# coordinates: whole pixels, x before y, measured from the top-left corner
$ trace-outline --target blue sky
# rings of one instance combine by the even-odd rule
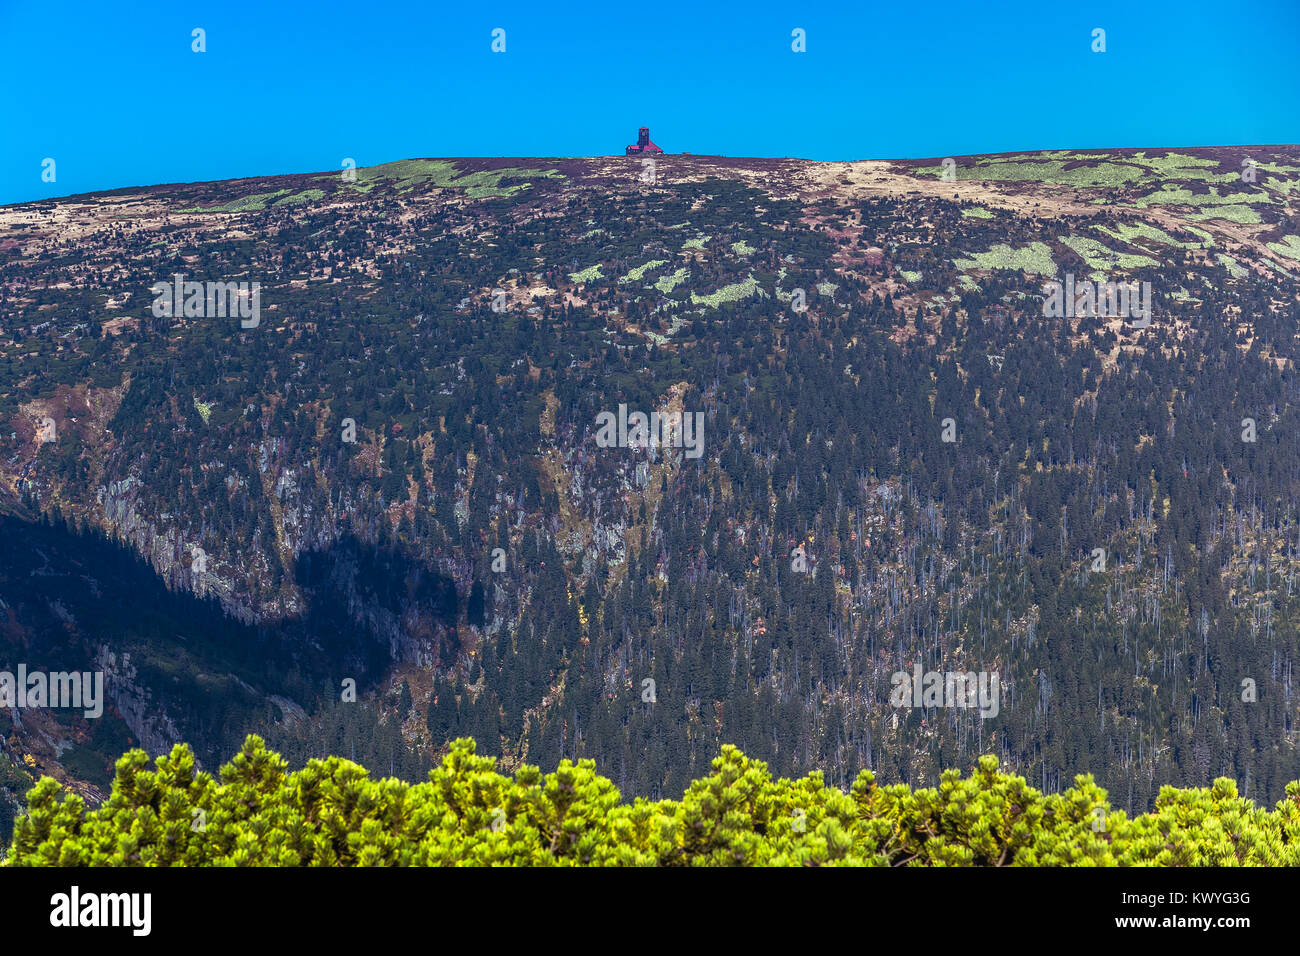
[[[449,7],[438,0],[342,2],[34,2],[0,0],[0,77],[5,95],[0,121],[0,204],[138,185],[339,169],[346,156],[363,166],[410,157],[590,155],[620,153],[642,124],[667,152],[843,159],[945,156],[1042,148],[1300,143],[1299,0],[1062,3],[1055,0],[823,4],[794,2],[467,3]],[[194,27],[206,29],[207,53],[191,52]],[[506,53],[491,53],[492,29],[506,30]],[[1095,27],[1106,29],[1106,53],[1090,51]],[[794,28],[806,30],[806,53],[791,52]],[[56,182],[42,182],[42,161],[55,159]]]

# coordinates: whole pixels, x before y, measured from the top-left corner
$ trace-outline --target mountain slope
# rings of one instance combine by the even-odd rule
[[[13,550],[3,570],[5,661],[131,653],[152,663],[129,693],[109,674],[112,715],[154,753],[184,736],[208,760],[259,726],[293,759],[360,745],[371,765],[416,775],[458,734],[506,764],[592,756],[624,793],[675,794],[729,742],[788,776],[819,768],[843,787],[862,769],[919,786],[987,751],[1049,791],[1088,771],[1128,810],[1148,808],[1161,784],[1199,785],[1230,775],[1249,797],[1276,801],[1298,772],[1294,576],[1298,548],[1295,337],[1300,321],[1300,147],[1259,147],[1038,153],[858,164],[706,157],[410,160],[357,171],[131,189],[0,209],[0,481],[17,541],[46,542],[78,603],[85,577],[135,588],[131,559],[120,552],[90,573],[72,567],[96,545],[30,524],[42,513],[117,539],[196,606],[151,629],[128,601],[56,614],[30,551]],[[1150,282],[1151,325],[1124,316],[1044,315],[1050,282]],[[894,705],[895,674],[997,674],[999,709]],[[601,422],[621,411],[699,414],[698,447],[607,447]],[[259,282],[257,320],[216,313],[202,296],[165,314],[154,301],[179,272],[187,282]],[[58,767],[62,750],[15,729],[5,752],[17,771],[29,752]],[[232,720],[214,720],[195,672],[222,674]],[[189,640],[227,653],[176,651]]]

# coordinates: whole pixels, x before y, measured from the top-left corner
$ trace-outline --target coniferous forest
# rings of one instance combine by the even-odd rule
[[[20,861],[103,852],[105,809],[136,799],[117,759],[132,747],[159,758],[183,742],[197,770],[213,773],[254,733],[296,768],[332,755],[421,791],[464,737],[535,799],[543,769],[580,761],[594,801],[646,799],[607,825],[638,829],[655,813],[678,820],[719,759],[794,782],[813,772],[841,795],[804,807],[821,849],[755,837],[754,858],[896,861],[925,847],[887,844],[847,804],[875,786],[894,803],[996,762],[1058,840],[1077,774],[1088,774],[1131,823],[1168,804],[1166,787],[1274,808],[1300,776],[1300,702],[1292,669],[1300,653],[1300,405],[1296,404],[1300,282],[1295,151],[1253,147],[958,156],[951,168],[929,161],[838,163],[664,155],[648,180],[638,159],[410,160],[353,171],[131,189],[0,207],[0,214],[0,493],[0,667],[103,673],[105,711],[0,707],[0,833]],[[1150,321],[1086,306],[1051,315],[1052,282],[1149,284]],[[327,833],[258,850],[304,861],[445,851],[422,830],[407,849],[352,848]],[[77,794],[85,841],[51,844],[54,787]],[[591,836],[592,860],[666,860],[655,842]],[[258,318],[214,307],[210,283],[258,283]],[[243,852],[234,828],[184,849],[210,861]],[[1057,843],[1021,843],[1014,860],[1062,860]],[[1130,847],[1077,851],[1148,860],[1137,830]],[[650,439],[636,413],[683,423]],[[200,289],[159,303],[175,281]],[[1260,827],[1291,828],[1285,808]]]

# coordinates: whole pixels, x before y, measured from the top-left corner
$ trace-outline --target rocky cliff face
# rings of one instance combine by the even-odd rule
[[[129,652],[120,657],[106,645],[100,645],[94,662],[95,669],[104,675],[104,686],[113,706],[124,721],[141,748],[152,756],[164,754],[184,739],[176,725],[168,714],[162,701],[156,700],[153,689],[139,680],[138,670],[131,663]]]

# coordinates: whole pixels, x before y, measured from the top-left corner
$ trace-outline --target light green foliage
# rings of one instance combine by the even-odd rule
[[[1095,159],[1106,159],[1112,154],[1102,153],[1085,153],[1062,149],[1064,150],[1044,151],[1034,155],[1046,159],[1062,159],[1070,161],[1081,161]],[[1023,153],[1021,157],[1009,157],[1013,158],[1024,158]]]
[[[1217,160],[1196,157],[1187,154],[1171,153],[1159,157],[1149,158],[1143,151],[1133,156],[1129,157],[1127,161],[1145,166],[1155,172],[1160,179],[1200,180],[1210,182],[1228,182],[1237,180],[1241,177],[1238,171],[1220,172],[1211,172],[1222,167]]]
[[[400,192],[408,191],[419,184],[462,190],[471,198],[482,198],[494,196],[510,196],[529,187],[526,182],[504,187],[500,184],[507,179],[564,178],[557,170],[516,167],[480,171],[463,175],[454,163],[444,160],[424,160],[414,159],[395,162],[357,169],[355,182],[344,184],[351,188],[367,190],[379,181],[393,181]]]
[[[622,282],[640,281],[646,273],[663,265],[667,264],[667,260],[654,259],[641,266],[633,268],[624,276],[619,280]]]
[[[1267,162],[1256,163],[1256,171],[1280,174],[1263,178],[1262,188],[1220,196],[1217,185],[1241,183],[1241,170],[1216,160],[1175,152],[1149,157],[1145,151],[1131,155],[1079,153],[1063,150],[982,158],[958,164],[954,171],[957,180],[1020,181],[1081,187],[1119,187],[1150,184],[1158,186],[1157,190],[1133,202],[1140,207],[1156,205],[1181,205],[1202,207],[1231,206],[1235,209],[1227,214],[1211,215],[1219,210],[1204,209],[1200,218],[1222,218],[1237,222],[1259,222],[1245,217],[1253,214],[1235,208],[1249,209],[1249,204],[1278,202],[1269,192],[1289,196],[1297,187],[1296,167]],[[943,165],[914,168],[913,175],[926,178],[943,178]],[[1211,184],[1209,195],[1194,193],[1179,182]],[[979,212],[962,210],[966,218],[987,218]],[[1091,201],[1102,204],[1108,201],[1100,198]]]
[[[194,407],[198,412],[205,424],[208,422],[211,415],[211,405],[200,401],[196,396],[193,400]]]
[[[1017,162],[1008,157],[989,160],[980,160],[973,166],[958,165],[955,170],[956,180],[1027,181],[1086,187],[1116,186],[1146,178],[1144,171],[1136,166],[1110,162],[1068,167],[1072,161],[1056,159],[1042,162]],[[917,169],[917,174],[942,177],[942,166]]]
[[[1151,193],[1133,200],[1133,205],[1142,208],[1154,205],[1181,205],[1203,207],[1266,203],[1276,202],[1267,193],[1260,191],[1232,193],[1228,195],[1220,195],[1216,187],[1210,186],[1208,193],[1194,193],[1182,187],[1166,185]]]
[[[1255,167],[1259,170],[1281,174],[1291,178],[1300,175],[1300,166],[1270,162],[1257,162]]]
[[[756,249],[743,240],[731,244],[731,248],[736,255],[740,257],[746,257],[753,254]]]
[[[470,198],[508,197],[529,187],[526,182],[505,186],[502,181],[538,178],[564,178],[557,170],[519,167],[480,171],[463,175],[454,163],[443,160],[403,160],[397,162],[355,169],[355,181],[344,181],[335,173],[318,176],[314,180],[339,184],[345,189],[366,193],[382,182],[393,183],[399,192],[406,192],[421,184],[437,187],[461,190]],[[247,195],[226,203],[180,210],[184,212],[251,212],[264,210],[269,205],[296,205],[325,198],[325,190],[315,188],[296,192],[290,189]]]
[[[1194,221],[1204,221],[1218,219],[1244,224],[1260,224],[1262,220],[1258,212],[1249,206],[1237,205],[1227,205],[1215,207],[1209,207],[1201,212],[1187,215],[1188,219]]]
[[[1060,241],[1081,256],[1090,268],[1102,271],[1117,267],[1126,269],[1160,265],[1157,260],[1142,255],[1119,253],[1112,250],[1095,240],[1084,237],[1064,237]]]
[[[960,270],[982,269],[986,270],[1009,269],[1041,275],[1056,275],[1057,269],[1048,246],[1041,242],[1036,242],[1016,250],[1005,244],[996,244],[985,253],[973,253],[970,259],[953,260]]]
[[[1295,178],[1279,179],[1272,177],[1268,177],[1263,181],[1266,188],[1288,195],[1300,185],[1300,181]],[[1265,168],[1265,164],[1261,164],[1259,168]]]
[[[682,268],[677,270],[670,276],[663,276],[654,283],[654,287],[662,293],[667,293],[686,280],[690,274],[688,269]]]
[[[923,274],[919,271],[907,270],[901,270],[900,268],[899,273],[908,284],[917,284],[921,279]]]
[[[291,205],[298,205],[321,200],[325,194],[323,190],[317,189],[310,189],[288,196],[274,203],[278,206]]]
[[[477,756],[473,740],[458,739],[425,784],[411,785],[392,778],[372,780],[364,768],[338,757],[311,760],[303,770],[287,774],[285,761],[252,735],[217,779],[196,770],[191,750],[180,744],[149,769],[147,755],[136,749],[119,759],[111,797],[93,812],[51,778],[42,778],[28,794],[28,814],[18,820],[8,866],[436,866],[469,865],[801,866],[816,865],[899,866],[1178,866],[1300,866],[1300,781],[1287,785],[1287,796],[1271,813],[1239,797],[1233,781],[1219,778],[1210,788],[1162,789],[1153,813],[1132,819],[1109,807],[1106,793],[1083,774],[1062,794],[1042,795],[1018,776],[999,773],[995,756],[982,756],[970,776],[945,770],[937,789],[878,785],[871,771],[861,772],[848,794],[826,785],[819,771],[797,780],[772,779],[766,765],[726,745],[707,777],[692,782],[680,801],[637,799],[629,805],[589,760],[563,761],[553,774],[525,764],[511,777],[498,773],[494,758]]]
[[[1159,228],[1144,222],[1133,224],[1120,224],[1116,231],[1100,225],[1094,228],[1111,237],[1130,244],[1137,244],[1134,240],[1145,240],[1185,249],[1200,248],[1201,242],[1180,242]],[[1201,230],[1196,230],[1198,235],[1203,235],[1212,242],[1212,237]]]
[[[701,236],[685,241],[682,247],[683,250],[695,250],[702,251],[706,243],[713,237],[709,236]]]
[[[1269,243],[1267,245],[1269,249],[1286,258],[1294,260],[1300,261],[1300,237],[1292,235],[1284,235],[1281,242]]]
[[[717,289],[714,293],[702,296],[692,293],[691,298],[692,305],[702,305],[715,309],[725,302],[737,302],[756,294],[767,298],[767,294],[762,290],[752,275],[742,282],[730,284]]]
[[[964,218],[983,219],[989,219],[993,217],[993,213],[986,208],[977,206],[963,209],[962,214]]]
[[[570,280],[576,283],[583,284],[591,282],[602,277],[600,264],[596,264],[581,271],[569,274]]]
[[[280,197],[284,196],[292,192],[289,188],[270,192],[247,195],[226,203],[202,207],[195,207],[179,210],[183,212],[244,212],[261,211]]]
[[[1219,262],[1226,268],[1232,278],[1241,278],[1249,274],[1249,270],[1241,266],[1235,258],[1227,254],[1219,253],[1216,257]]]

